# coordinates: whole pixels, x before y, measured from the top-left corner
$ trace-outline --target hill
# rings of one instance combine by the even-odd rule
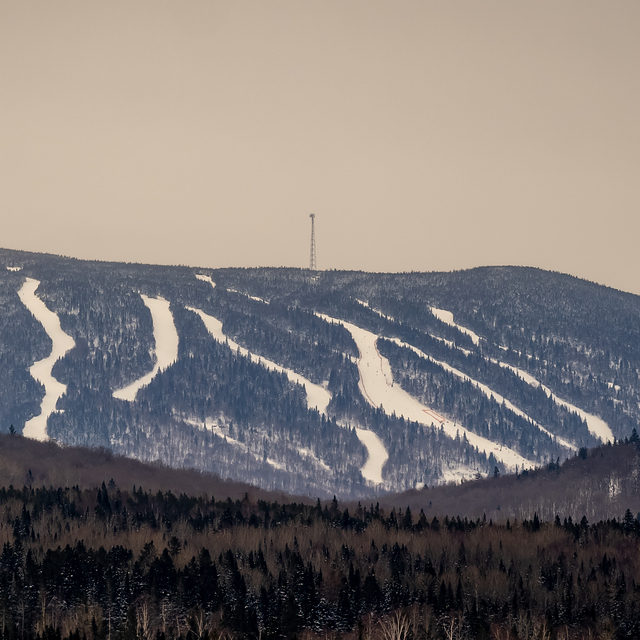
[[[281,492],[270,492],[257,487],[193,469],[175,469],[159,463],[151,464],[116,455],[109,449],[91,449],[83,447],[61,446],[53,441],[42,442],[16,435],[0,434],[0,486],[21,488],[25,486],[42,487],[77,487],[81,490],[91,490],[99,488],[103,483],[129,488],[138,487],[153,493],[160,491],[195,496],[214,496],[225,499],[240,500],[246,496],[255,501],[260,500],[290,502],[293,498]]]
[[[209,269],[95,262],[0,249],[0,432],[14,429],[30,437],[95,448],[100,447],[128,457],[206,471],[273,490],[311,496],[363,499],[384,493],[526,469],[573,457],[578,450],[629,436],[640,420],[639,352],[640,338],[640,298],[561,274],[516,267],[486,268],[450,273],[375,274],[291,269]]]
[[[552,462],[541,468],[521,473],[429,488],[418,491],[414,490],[398,494],[387,494],[380,497],[379,504],[387,509],[409,506],[414,513],[422,511],[430,517],[457,516],[470,519],[483,518],[497,522],[531,520],[536,516],[542,520],[553,522],[557,515],[578,522],[584,517],[591,522],[621,518],[627,509],[640,517],[640,454],[637,435],[629,441],[603,445],[590,450],[582,449],[578,455],[563,462]]]

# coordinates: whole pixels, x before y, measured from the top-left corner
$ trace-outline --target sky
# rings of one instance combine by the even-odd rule
[[[310,214],[315,212],[318,268],[376,271],[447,271],[485,265],[525,265],[561,271],[640,295],[640,1],[538,0],[529,3],[512,0],[288,0],[172,1],[2,0],[0,7],[0,243],[1,247],[104,260],[201,266],[309,266]]]

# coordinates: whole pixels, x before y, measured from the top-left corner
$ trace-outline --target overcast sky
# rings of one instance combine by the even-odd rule
[[[310,213],[316,214],[318,268],[378,271],[449,270],[484,265],[528,265],[566,272],[640,295],[640,1],[564,0],[411,1],[339,0],[173,1],[1,0],[0,5],[0,246],[98,259],[206,266],[309,266]]]

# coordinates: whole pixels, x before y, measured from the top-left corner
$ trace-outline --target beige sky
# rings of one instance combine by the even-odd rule
[[[308,266],[310,213],[316,213],[318,267],[386,271],[459,269],[481,265],[520,264],[562,271],[640,294],[640,1],[564,0],[409,1],[341,0],[172,1],[2,0],[0,7],[0,246],[98,259],[208,266]]]

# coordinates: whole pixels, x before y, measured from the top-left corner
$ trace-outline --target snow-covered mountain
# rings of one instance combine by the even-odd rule
[[[204,269],[90,262],[0,249],[0,431],[16,430],[37,439],[53,438],[62,443],[105,447],[127,456],[205,470],[272,489],[324,496],[360,497],[535,466],[612,439],[628,436],[640,420],[640,298],[564,275],[527,268],[486,268],[450,273],[371,274],[356,272],[313,272],[295,269]]]

